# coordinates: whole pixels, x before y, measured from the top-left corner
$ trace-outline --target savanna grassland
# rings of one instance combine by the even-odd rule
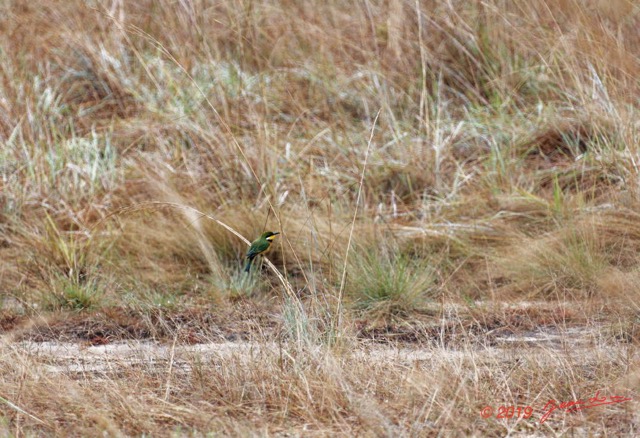
[[[321,1],[152,1],[8,0],[0,3],[0,430],[1,436],[638,436],[640,432],[640,172],[640,6],[631,0],[461,1],[457,0]],[[265,230],[281,231],[270,253],[247,275],[241,271],[248,242]],[[542,421],[547,402],[583,402],[620,395],[619,402],[567,412],[558,408]]]

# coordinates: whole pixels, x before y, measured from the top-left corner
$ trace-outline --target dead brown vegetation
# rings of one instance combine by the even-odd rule
[[[392,1],[87,2],[50,0],[43,2],[14,1],[0,6],[0,325],[5,333],[0,362],[0,431],[15,435],[257,435],[290,434],[390,436],[602,433],[616,436],[637,434],[638,319],[639,311],[638,94],[640,90],[640,8],[629,0],[532,2]],[[66,368],[53,374],[49,356],[32,353],[27,341],[79,341],[85,350],[137,339],[180,347],[230,341],[259,345],[256,354],[217,358],[194,354],[181,360],[186,369],[176,376],[172,360],[132,366],[122,363],[98,376]],[[482,407],[590,397],[598,390],[632,397],[635,401],[573,415],[556,415],[545,424],[480,418]],[[244,276],[240,268],[247,242],[266,228],[283,232],[257,276]],[[393,353],[408,348],[420,357],[399,360]],[[536,345],[541,335],[554,337],[550,344]]]

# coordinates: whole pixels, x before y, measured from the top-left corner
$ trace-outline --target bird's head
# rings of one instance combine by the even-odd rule
[[[281,233],[277,232],[267,231],[268,232],[264,232],[261,237],[263,239],[265,239],[270,242],[274,240],[277,235]]]

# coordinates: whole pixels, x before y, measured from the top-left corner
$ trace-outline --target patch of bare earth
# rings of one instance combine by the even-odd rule
[[[114,433],[138,434],[153,430],[160,421],[173,433],[217,431],[232,434],[256,433],[293,435],[368,434],[395,436],[426,436],[442,434],[537,436],[572,434],[585,435],[593,427],[604,428],[617,436],[633,436],[639,425],[637,385],[640,381],[638,345],[640,331],[637,325],[621,325],[582,316],[578,307],[537,303],[491,306],[476,303],[473,307],[449,305],[416,319],[373,324],[356,323],[355,336],[330,348],[288,336],[278,316],[253,316],[240,321],[207,313],[178,314],[152,319],[153,324],[111,315],[76,316],[48,322],[34,322],[4,336],[1,348],[4,368],[11,360],[15,371],[6,376],[5,384],[27,373],[35,377],[4,408],[4,413],[45,432],[65,433],[59,416],[92,417]],[[593,399],[619,400],[575,411],[557,405]],[[92,403],[92,413],[69,413],[70,404]],[[64,393],[74,393],[74,399],[63,411],[55,406]],[[174,323],[166,332],[148,329]],[[268,321],[273,330],[257,329]],[[30,412],[48,412],[44,418]]]

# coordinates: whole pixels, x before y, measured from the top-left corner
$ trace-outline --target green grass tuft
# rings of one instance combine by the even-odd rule
[[[350,263],[348,277],[348,295],[356,309],[362,310],[378,316],[406,316],[412,313],[421,311],[427,303],[433,299],[437,291],[435,271],[429,264],[428,260],[411,259],[394,251],[388,251],[381,254],[372,251],[354,255]]]

